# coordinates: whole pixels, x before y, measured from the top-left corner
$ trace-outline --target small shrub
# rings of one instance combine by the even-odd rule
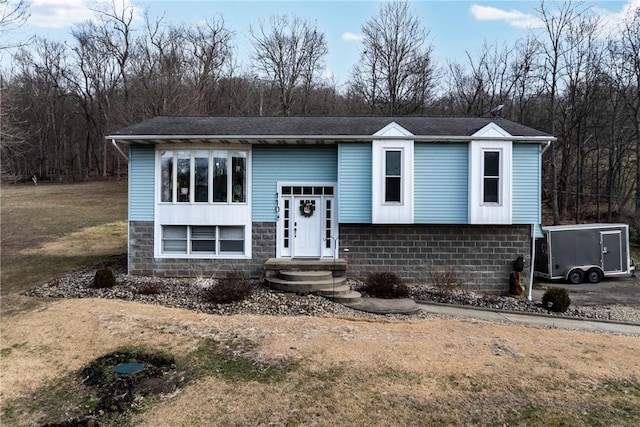
[[[102,267],[97,270],[94,277],[94,288],[111,288],[116,285],[116,281],[115,276],[112,270],[108,267]]]
[[[429,273],[430,282],[434,287],[437,295],[441,297],[446,297],[450,295],[454,290],[462,286],[457,274],[452,268],[450,268],[444,271],[434,271]]]
[[[193,284],[196,288],[203,290],[207,290],[216,285],[217,281],[217,280],[211,277],[205,277],[201,275],[197,275],[199,276],[194,279]]]
[[[137,293],[141,295],[157,295],[163,293],[164,289],[163,285],[159,283],[155,282],[148,282],[150,283],[146,283],[141,287],[137,290]]]
[[[568,292],[565,288],[549,288],[544,294],[542,298],[542,304],[544,308],[551,311],[561,313],[559,312],[564,312],[570,307],[571,301]]]
[[[409,295],[409,289],[406,284],[402,283],[401,279],[396,274],[389,272],[376,272],[368,275],[366,281],[366,285],[362,290],[373,297],[386,298],[407,298]]]
[[[225,304],[244,300],[251,296],[254,290],[252,283],[237,273],[230,273],[226,278],[218,280],[216,284],[206,289],[205,290],[205,298],[207,302],[217,304]]]

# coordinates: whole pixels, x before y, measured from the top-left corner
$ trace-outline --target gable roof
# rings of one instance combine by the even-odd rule
[[[374,134],[394,121],[414,135],[409,139],[424,140],[428,137],[435,139],[442,136],[444,141],[451,137],[460,137],[465,140],[490,123],[495,123],[510,134],[528,142],[554,140],[550,135],[532,128],[500,118],[430,116],[426,117],[408,116],[391,117],[387,116],[321,116],[290,117],[256,116],[159,116],[114,132],[105,138],[126,142],[137,143],[176,142],[180,140],[200,139],[204,141],[218,140],[225,142],[264,143],[278,143],[310,141],[317,142],[367,140],[377,139]]]

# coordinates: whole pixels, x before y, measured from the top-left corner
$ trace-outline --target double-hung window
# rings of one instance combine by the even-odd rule
[[[500,151],[488,150],[483,151],[483,203],[493,203],[500,204],[500,166],[501,162],[500,157]]]
[[[247,185],[247,165],[248,152],[240,150],[204,150],[166,150],[161,152],[160,157],[161,166],[160,175],[160,203],[246,203],[248,190]]]
[[[375,224],[408,224],[413,223],[413,185],[414,141],[405,139],[410,133],[398,125],[392,122],[373,136],[371,148],[371,181],[372,185],[371,192],[371,221]],[[385,139],[375,140],[377,135],[383,136]],[[398,136],[397,140],[388,138]]]
[[[506,140],[500,140],[509,135],[500,130],[496,125],[490,124],[478,136],[484,137],[495,136],[496,140],[483,140],[471,141],[469,145],[468,204],[469,208],[468,212],[469,224],[512,224],[512,172],[513,142]]]
[[[385,163],[384,194],[384,203],[402,203],[402,150],[385,150]]]

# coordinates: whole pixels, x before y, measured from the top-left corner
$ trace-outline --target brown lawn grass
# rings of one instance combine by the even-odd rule
[[[128,345],[173,352],[181,369],[194,378],[175,395],[148,400],[144,409],[114,423],[118,425],[174,426],[179,425],[328,425],[484,425],[579,426],[640,425],[640,338],[453,319],[391,321],[383,319],[376,321],[326,317],[216,316],[132,302],[94,299],[37,301],[14,294],[47,279],[124,250],[126,183],[108,182],[67,185],[2,187],[2,300],[17,303],[13,310],[3,309],[0,330],[0,425],[39,425],[60,421],[91,406],[91,401],[76,372],[95,358]],[[224,348],[250,358],[256,366],[289,366],[281,380],[258,381],[234,368],[234,355],[218,366],[209,362],[216,355],[204,350],[208,342],[218,342]]]
[[[141,345],[174,353],[181,367],[206,365],[206,354],[192,355],[206,339],[227,344],[236,351],[244,348],[255,362],[294,366],[282,380],[261,382],[240,377],[225,377],[215,368],[184,387],[177,394],[154,401],[146,410],[132,415],[125,424],[156,426],[195,425],[209,426],[258,425],[544,425],[638,425],[640,421],[640,368],[636,360],[640,350],[640,338],[502,324],[468,320],[435,319],[404,321],[258,316],[216,316],[131,302],[87,299],[49,302],[45,308],[4,318],[0,368],[0,404],[4,407],[5,425],[34,425],[61,420],[56,408],[75,407],[48,390],[58,390],[57,379],[65,377],[97,357],[122,346]],[[67,390],[79,387],[80,379],[65,382]]]
[[[15,299],[7,296],[27,289],[72,270],[92,264],[109,256],[126,252],[127,181],[101,181],[95,182],[69,184],[17,185],[3,185],[0,192],[1,258],[0,292],[3,302],[0,311],[8,309],[7,304]]]

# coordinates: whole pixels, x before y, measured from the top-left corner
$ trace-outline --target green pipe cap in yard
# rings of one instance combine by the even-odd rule
[[[144,364],[136,362],[129,363],[120,363],[114,367],[114,372],[121,375],[132,375],[140,372],[144,370]]]

